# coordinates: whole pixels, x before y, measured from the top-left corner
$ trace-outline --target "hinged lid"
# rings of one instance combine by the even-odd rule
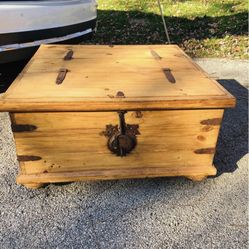
[[[221,108],[232,107],[236,104],[234,97],[215,81],[209,78],[184,52],[174,45],[146,45],[118,46],[78,45],[74,46],[66,45],[42,45],[38,51],[0,100],[0,111],[26,112],[31,111],[100,111],[123,110],[187,109],[204,108]]]

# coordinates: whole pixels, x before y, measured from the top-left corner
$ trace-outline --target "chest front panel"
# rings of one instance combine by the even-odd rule
[[[216,172],[212,164],[217,139],[223,110],[177,110],[173,111],[160,111],[128,112],[125,116],[126,125],[138,125],[137,145],[128,155],[121,157],[111,152],[107,145],[106,126],[119,124],[118,114],[114,112],[77,112],[55,113],[17,113],[11,114],[12,123],[16,144],[18,157],[22,171],[18,178],[19,183],[28,183],[34,180],[42,182],[53,181],[61,181],[66,175],[67,181],[82,179],[108,179],[138,177],[148,177],[168,175],[172,176],[179,175],[188,176],[201,174],[212,175]]]

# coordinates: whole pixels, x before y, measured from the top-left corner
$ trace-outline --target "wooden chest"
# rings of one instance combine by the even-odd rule
[[[213,162],[215,149],[224,109],[234,107],[236,99],[204,72],[181,50],[176,45],[110,46],[91,46],[47,45],[41,47],[12,85],[0,99],[0,111],[8,111],[10,114],[20,169],[20,173],[17,177],[17,183],[36,189],[46,183],[104,179],[136,178],[170,176],[184,176],[194,180],[201,180],[207,176],[217,174]]]

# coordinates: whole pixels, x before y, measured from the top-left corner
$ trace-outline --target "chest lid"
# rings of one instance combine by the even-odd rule
[[[31,111],[103,111],[126,110],[145,110],[219,108],[234,107],[235,99],[221,86],[204,72],[178,47],[174,45],[133,45],[121,46],[85,45],[42,45],[34,56],[7,91],[0,99],[0,111],[26,112]]]

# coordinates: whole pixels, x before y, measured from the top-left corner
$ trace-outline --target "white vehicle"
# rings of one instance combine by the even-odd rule
[[[97,11],[96,9],[97,5],[95,0],[43,0],[29,1],[21,0],[9,1],[0,1],[0,63],[6,63],[26,59],[31,57],[41,44],[54,43],[73,43],[78,42],[84,38],[90,36],[95,29],[96,23]]]

